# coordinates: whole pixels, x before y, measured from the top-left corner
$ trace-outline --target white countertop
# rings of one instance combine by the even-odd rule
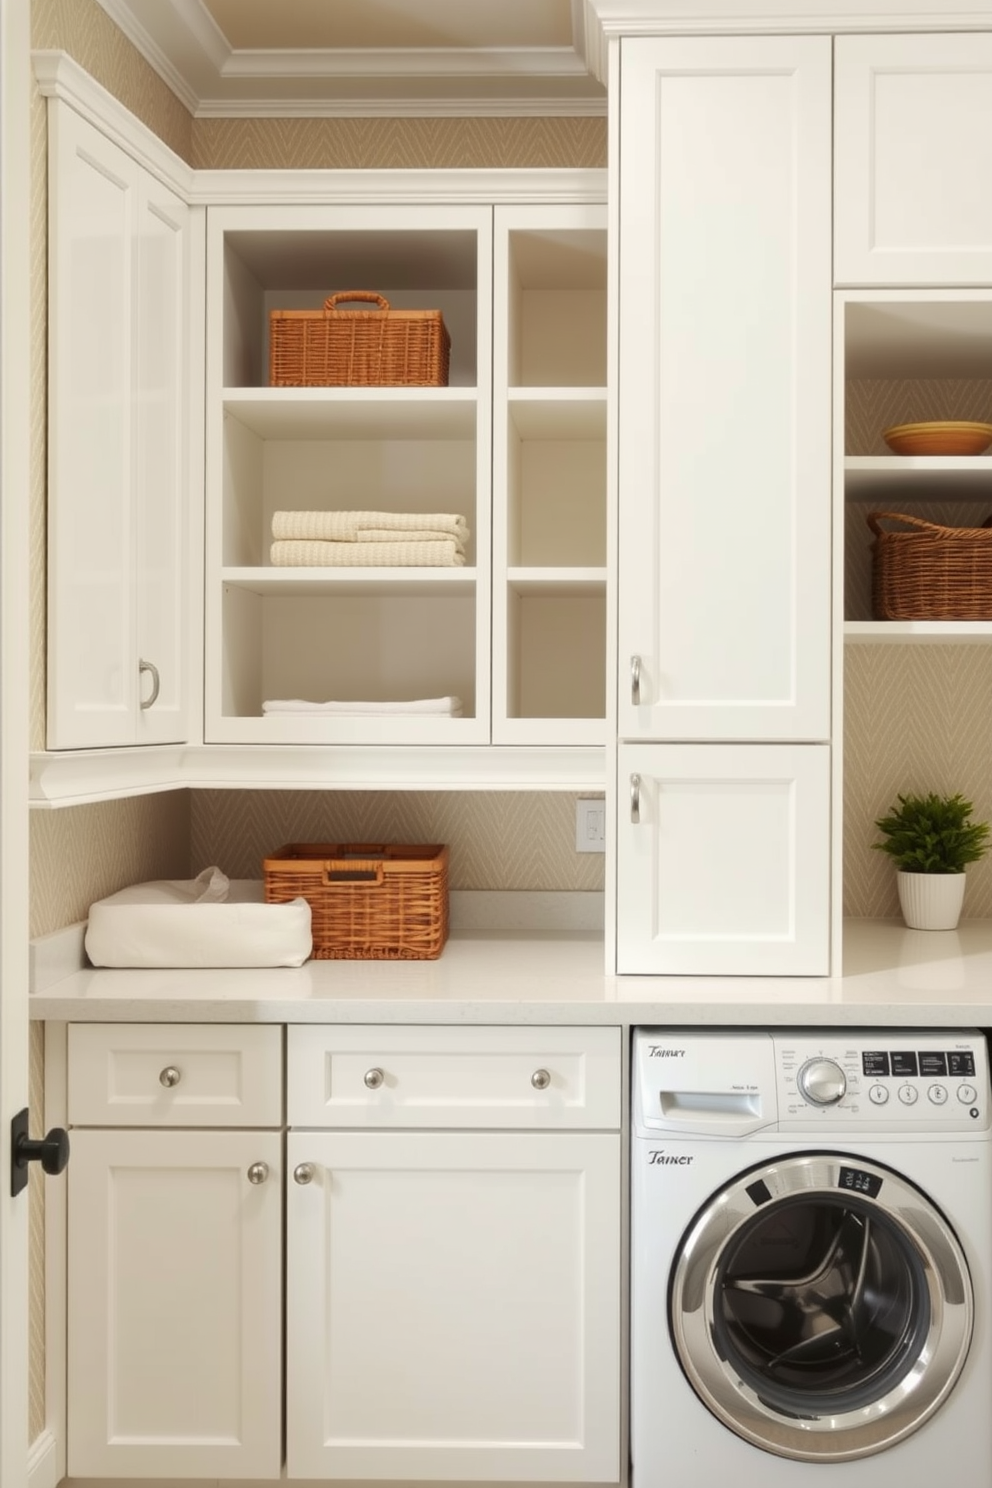
[[[603,941],[598,933],[460,931],[453,934],[438,961],[310,961],[301,968],[266,970],[78,970],[32,992],[31,1017],[51,1021],[549,1024],[769,1025],[917,1027],[992,1026],[992,921],[964,921],[955,932],[908,931],[900,921],[847,921],[843,974],[827,978],[620,977],[604,972]]]

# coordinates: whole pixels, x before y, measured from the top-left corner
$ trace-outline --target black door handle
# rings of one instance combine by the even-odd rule
[[[39,1161],[44,1172],[50,1175],[56,1175],[63,1172],[69,1160],[70,1150],[68,1134],[63,1128],[52,1128],[42,1139],[30,1139],[28,1132],[28,1111],[26,1107],[12,1119],[11,1128],[12,1150],[11,1179],[11,1194],[16,1197],[28,1184],[28,1164],[33,1161]]]

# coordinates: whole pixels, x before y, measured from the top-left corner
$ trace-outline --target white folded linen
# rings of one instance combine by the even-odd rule
[[[124,968],[203,968],[294,967],[302,965],[312,952],[311,907],[303,897],[284,904],[265,904],[263,882],[252,880],[229,880],[217,869],[209,869],[192,881],[155,881],[133,885],[94,903],[90,908],[84,944],[93,966]],[[224,894],[222,901],[208,897],[217,891]]]
[[[455,538],[463,546],[469,539],[469,529],[465,516],[453,513],[422,513],[367,511],[276,511],[272,518],[272,538],[277,541],[288,540],[357,542],[382,538],[368,538],[367,533],[437,533]]]
[[[464,565],[464,555],[453,538],[437,541],[370,542],[365,543],[307,540],[281,540],[272,542],[269,559],[274,566],[305,567],[447,567]]]
[[[430,715],[462,717],[462,700],[455,696],[403,701],[335,701],[316,702],[292,699],[263,701],[262,710],[264,715],[301,714],[360,716]]]

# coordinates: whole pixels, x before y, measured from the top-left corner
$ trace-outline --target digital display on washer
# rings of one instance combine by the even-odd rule
[[[976,1072],[974,1054],[970,1051],[953,1051],[948,1054],[948,1075],[953,1076],[962,1076],[974,1077]]]
[[[947,1056],[944,1052],[932,1051],[925,1051],[920,1053],[920,1076],[946,1076],[948,1072],[947,1067]]]
[[[863,1075],[873,1077],[888,1076],[890,1072],[889,1054],[885,1051],[863,1051],[862,1056]]]
[[[899,1051],[892,1054],[892,1074],[898,1076],[917,1076],[918,1072],[917,1054],[912,1051]]]
[[[866,1195],[872,1198],[877,1197],[882,1185],[882,1180],[879,1175],[850,1167],[841,1167],[838,1178],[838,1187],[848,1191]]]

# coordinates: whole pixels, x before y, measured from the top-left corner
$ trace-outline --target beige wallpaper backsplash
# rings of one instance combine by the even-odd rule
[[[31,0],[31,39],[35,50],[64,50],[97,81],[151,129],[184,160],[190,161],[192,115],[95,0]]]
[[[973,802],[978,820],[992,820],[992,656],[986,646],[944,646],[848,645],[845,652],[844,805],[844,913],[859,917],[899,915],[895,879],[890,859],[870,848],[877,835],[873,825],[900,793],[959,792]],[[970,866],[964,913],[968,918],[992,916],[992,857]]]
[[[600,890],[604,883],[604,857],[575,852],[575,796],[569,793],[487,792],[402,793],[384,792],[209,791],[193,792],[191,812],[191,872],[216,863],[232,878],[261,878],[262,860],[290,842],[447,843],[450,849],[449,884],[453,890]]]
[[[588,168],[606,166],[607,130],[605,117],[291,118],[193,119],[191,164],[199,168],[335,168],[339,169],[474,168]]]
[[[131,883],[160,878],[182,878],[188,875],[190,816],[189,793],[182,790],[52,811],[34,811],[30,819],[30,884],[31,916],[30,933],[33,938],[84,919],[92,902]]]
[[[845,411],[845,452],[850,455],[892,455],[882,436],[883,430],[902,423],[947,419],[992,421],[992,379],[916,379],[894,380],[852,379],[847,383]]]

